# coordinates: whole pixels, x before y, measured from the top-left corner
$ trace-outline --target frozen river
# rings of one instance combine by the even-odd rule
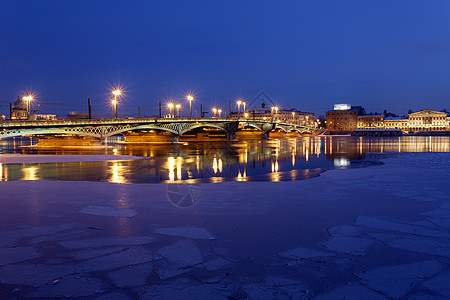
[[[0,189],[0,298],[45,297],[87,297],[95,299],[449,299],[450,257],[450,166],[449,139],[438,137],[370,138],[328,137],[268,142],[263,145],[238,143],[229,150],[205,151],[205,145],[189,145],[146,147],[124,145],[92,150],[49,149],[45,150],[4,146],[3,151],[10,153],[49,154],[130,155],[151,157],[145,160],[71,163],[3,164]],[[195,170],[197,155],[204,164],[203,170],[209,169],[207,180],[194,177],[190,185],[188,170]],[[134,171],[142,161],[148,170],[161,168],[162,180]],[[92,166],[98,166],[98,178],[78,177],[85,163],[93,173]],[[241,164],[240,174],[224,175],[221,183],[213,184],[228,167]],[[300,176],[297,180],[275,174],[295,171],[306,173],[320,170],[312,176]],[[145,185],[145,180],[162,183]],[[278,169],[272,169],[272,162],[278,162]],[[242,164],[246,165],[246,176],[242,174]],[[152,159],[159,163],[149,168]],[[222,172],[219,167],[218,158],[222,159]],[[174,158],[174,168],[167,163]],[[253,178],[262,175],[263,180]]]

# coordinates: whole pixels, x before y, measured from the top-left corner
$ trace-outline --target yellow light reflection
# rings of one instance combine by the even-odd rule
[[[112,175],[110,181],[110,182],[117,183],[126,183],[127,181],[127,180],[124,173],[124,167],[119,164],[121,163],[116,162],[115,161],[111,167],[111,171]]]
[[[169,171],[169,179],[170,181],[174,181],[175,179],[175,175],[174,171],[175,167],[175,161],[174,157],[170,157],[168,158],[167,167]]]
[[[222,159],[219,159],[218,162],[219,172],[222,173],[223,167]]]
[[[36,175],[37,171],[37,167],[29,167],[24,169],[24,180],[39,180],[39,179]]]
[[[214,156],[213,163],[213,170],[215,174],[217,173],[218,169],[217,157],[216,159]]]
[[[182,159],[183,158],[179,157],[177,159],[177,178],[178,180],[182,180]]]

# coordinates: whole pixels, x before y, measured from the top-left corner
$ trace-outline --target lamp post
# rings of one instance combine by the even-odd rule
[[[192,119],[192,102],[194,99],[194,97],[193,96],[189,94],[189,95],[186,96],[187,100],[189,101],[190,107],[190,119]]]
[[[292,112],[292,115],[293,121],[291,122],[295,123],[295,112]]]
[[[217,111],[217,109],[215,108],[211,109],[213,110],[213,115],[215,118]]]
[[[30,104],[33,99],[34,98],[30,95],[27,95],[22,98],[26,103],[26,110],[27,114],[27,118],[28,120],[30,116],[30,112],[31,104]]]
[[[221,114],[222,110],[220,109],[218,109],[219,118],[221,118]]]
[[[180,117],[180,111],[181,105],[180,104],[176,104],[176,106],[175,106],[177,110],[177,116]]]
[[[121,91],[118,89],[113,90],[112,92],[114,96],[114,101],[113,99],[112,103],[114,106],[114,114],[116,120],[117,118],[117,105],[118,103],[117,98],[120,94],[121,96]]]
[[[174,104],[173,103],[169,103],[168,105],[169,111],[169,115],[172,115],[172,111],[174,107]]]
[[[244,102],[246,101],[242,102],[243,106],[243,111],[245,115],[246,112],[246,102]]]
[[[242,101],[240,100],[237,101],[238,111],[238,117],[239,119],[240,111],[240,106],[242,103]]]

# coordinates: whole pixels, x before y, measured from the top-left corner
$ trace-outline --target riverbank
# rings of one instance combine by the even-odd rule
[[[292,182],[227,182],[219,184],[182,185],[172,184],[121,184],[86,182],[62,182],[28,181],[0,182],[1,197],[0,222],[0,294],[4,297],[67,297],[99,296],[113,298],[228,299],[311,298],[323,299],[350,298],[385,299],[407,297],[411,299],[450,297],[447,281],[450,262],[449,228],[450,224],[450,153],[411,153],[383,159],[384,165],[366,168],[328,171],[316,178]]]

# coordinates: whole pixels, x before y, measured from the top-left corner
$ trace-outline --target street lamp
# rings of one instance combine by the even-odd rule
[[[248,113],[244,113],[244,117],[247,118],[248,118]]]
[[[243,106],[243,111],[245,114],[246,110],[246,102],[244,102],[246,101],[242,102]]]
[[[173,103],[169,103],[168,105],[169,111],[169,115],[172,115],[172,111],[174,107],[174,104]]]
[[[181,105],[180,104],[176,104],[176,106],[175,106],[177,110],[177,116],[180,117],[180,111]]]
[[[295,112],[292,112],[292,115],[293,121],[291,122],[295,123]]]
[[[237,101],[238,111],[238,116],[239,118],[240,110],[240,106],[242,103],[242,101],[240,100]]]
[[[118,103],[117,98],[120,94],[121,96],[121,90],[117,89],[116,89],[112,91],[112,93],[114,96],[114,100],[112,102],[113,106],[114,104],[114,108],[115,114],[114,112],[115,118],[116,120],[117,118],[117,105]]]
[[[221,114],[222,110],[220,109],[218,109],[219,118],[221,118]]]
[[[189,93],[186,97],[190,104],[190,120],[192,117],[192,102],[194,99],[195,98],[191,95]]]
[[[214,118],[216,116],[217,110],[216,108],[211,109],[213,110]]]
[[[33,99],[34,98],[30,95],[27,95],[22,98],[26,103],[27,119],[29,119],[31,104],[30,104]]]

